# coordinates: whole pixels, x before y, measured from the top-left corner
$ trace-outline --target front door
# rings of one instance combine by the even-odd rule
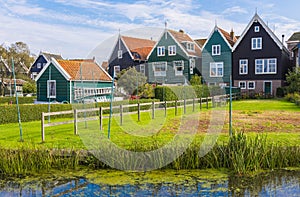
[[[272,82],[264,82],[264,91],[265,95],[271,95],[272,93]]]

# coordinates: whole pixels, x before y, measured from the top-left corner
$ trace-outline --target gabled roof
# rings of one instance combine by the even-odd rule
[[[49,66],[51,64],[55,66],[68,81],[73,80],[78,81],[76,80],[93,81],[105,81],[109,82],[113,80],[112,79],[106,71],[95,63],[94,60],[82,60],[84,59],[76,60],[55,60],[53,57],[50,62],[45,66],[36,78],[35,80],[38,81],[38,80],[43,74]]]
[[[62,68],[71,76],[70,80],[83,80],[102,81],[110,81],[112,80],[110,76],[99,66],[92,60],[57,60],[57,61]]]
[[[287,42],[300,42],[300,32],[294,32],[296,33],[292,33],[294,34],[289,38]]]
[[[238,40],[235,44],[233,48],[233,51],[235,51],[235,50],[239,44],[243,39],[246,34],[249,30],[253,23],[257,21],[258,22],[259,22],[270,36],[282,51],[282,49],[285,50],[288,54],[288,51],[286,47],[283,44],[273,32],[264,22],[258,15],[256,12],[255,14],[243,32]]]
[[[127,48],[131,53],[131,55],[132,59],[137,60],[141,60],[145,61],[146,60],[148,55],[152,49],[156,42],[152,40],[137,38],[130,37],[126,36],[121,36],[121,38],[123,42]],[[134,55],[137,54],[139,55]]]
[[[236,36],[234,36],[234,33],[232,29],[231,32],[232,33],[229,33],[221,28],[220,28],[217,26],[215,26],[213,30],[210,34],[208,38],[204,44],[202,48],[204,48],[208,42],[211,38],[215,31],[218,31],[222,37],[224,41],[225,41],[229,48],[232,48],[237,41],[238,40]]]
[[[57,60],[62,59],[64,58],[60,55],[49,53],[44,52],[40,52],[40,55],[43,55],[46,59],[47,61],[51,61],[51,58],[55,58]]]
[[[208,39],[198,39],[194,40],[199,46],[201,48],[203,48],[203,46],[207,40]]]
[[[181,47],[187,54],[189,56],[201,56],[201,50],[197,43],[187,34],[183,31],[181,31],[167,30],[172,36],[174,39]],[[191,51],[187,50],[184,44],[184,43],[188,43],[187,42],[196,44],[195,45],[195,51]]]

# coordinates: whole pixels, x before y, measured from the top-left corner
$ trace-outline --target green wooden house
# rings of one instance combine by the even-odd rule
[[[92,60],[55,60],[53,57],[50,62],[46,65],[36,78],[37,88],[37,102],[60,102],[75,103],[84,102],[107,101],[110,97],[112,83],[112,79],[106,71],[105,71]]]
[[[229,86],[230,80],[230,76],[232,72],[232,48],[235,43],[238,39],[234,36],[234,32],[232,31],[229,33],[219,27],[215,26],[213,30],[204,44],[202,48],[202,80],[208,85],[216,85],[224,87],[225,86]]]
[[[179,31],[170,30],[166,29],[148,56],[148,83],[173,84],[183,84],[190,80],[193,75],[196,74],[200,75],[201,65],[201,49],[194,41],[190,36],[181,30]]]

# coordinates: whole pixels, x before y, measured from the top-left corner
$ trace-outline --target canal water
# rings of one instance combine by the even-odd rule
[[[54,172],[32,176],[14,178],[2,177],[0,183],[0,197],[23,196],[281,196],[300,196],[300,170],[284,170],[261,173],[250,177],[236,176],[231,176],[224,172],[209,170],[183,170],[179,171],[167,170],[159,170],[151,172],[140,173],[105,170],[90,171],[84,170],[80,170],[76,172]]]

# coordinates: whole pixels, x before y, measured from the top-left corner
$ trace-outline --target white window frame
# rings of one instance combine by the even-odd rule
[[[193,58],[192,58],[189,60],[190,62],[189,61],[190,65],[190,74],[194,74],[194,69],[196,66],[196,60]]]
[[[247,88],[247,84],[246,81],[239,81],[239,85],[240,89],[246,89]],[[241,87],[241,84],[244,84],[244,87]]]
[[[42,63],[37,63],[37,69],[41,69],[42,67]]]
[[[140,64],[140,72],[145,75],[145,64]]]
[[[212,54],[213,56],[217,55],[221,55],[221,45],[212,45]]]
[[[244,75],[248,74],[248,59],[240,59],[239,64],[239,73],[240,75]]]
[[[181,76],[183,75],[184,67],[184,61],[182,60],[178,60],[180,61],[173,61],[173,65],[175,72],[175,76]]]
[[[56,87],[56,80],[47,80],[47,98],[56,98],[56,90],[57,92]],[[52,84],[54,85],[51,85]]]
[[[176,45],[170,45],[172,46],[168,46],[168,55],[171,56],[175,56],[176,54]]]
[[[248,81],[248,86],[247,86],[249,90],[251,90],[255,89],[255,81]],[[250,84],[253,83],[253,87],[250,87]]]
[[[114,67],[114,73],[113,74],[114,78],[116,78],[120,72],[121,70],[120,71],[120,67],[121,66],[117,65],[115,66]]]
[[[258,33],[259,31],[260,33],[260,26],[255,26],[254,28],[254,32]]]
[[[165,56],[165,46],[158,46],[157,49],[157,56],[162,57],[160,56]]]
[[[186,42],[186,47],[188,51],[195,51],[195,44],[191,42]]]
[[[251,41],[251,49],[254,50],[261,50],[262,48],[263,43],[261,42],[263,42],[262,37],[254,37],[256,38],[252,38]]]
[[[153,70],[154,74],[155,77],[164,76],[166,76],[167,68],[167,62],[153,62],[152,65]],[[157,66],[159,66],[162,68],[157,68]]]
[[[260,74],[277,74],[277,59],[275,58],[271,58],[267,59],[255,59],[255,74],[259,75]],[[270,67],[271,65],[275,67],[274,68],[275,71],[271,71],[271,67]],[[258,66],[262,67],[258,70]],[[273,61],[275,62],[272,62]]]
[[[123,52],[120,48],[120,50],[118,50],[118,59],[122,59],[123,57]]]
[[[222,62],[211,62],[210,65],[210,77],[223,77],[224,73],[224,63]],[[220,76],[218,70],[221,69],[222,69],[222,73]],[[216,74],[213,74],[213,70],[214,68],[216,72],[214,73]]]

